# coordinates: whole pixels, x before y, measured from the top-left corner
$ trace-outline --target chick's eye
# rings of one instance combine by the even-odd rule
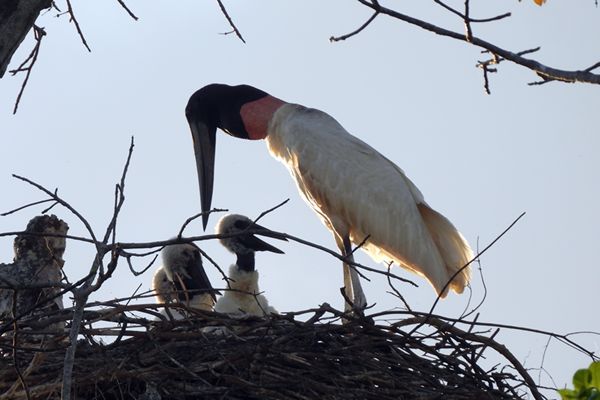
[[[237,220],[239,221],[235,221],[234,226],[238,229],[242,230],[247,228],[249,224],[243,221]]]

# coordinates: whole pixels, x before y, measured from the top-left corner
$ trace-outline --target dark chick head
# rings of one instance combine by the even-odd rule
[[[282,254],[282,251],[258,238],[256,235],[260,235],[270,237],[281,240],[286,240],[284,236],[257,224],[247,217],[242,215],[234,214],[230,214],[221,218],[216,227],[216,233],[229,236],[220,239],[221,244],[231,252],[240,255],[252,253],[256,251],[267,251]]]

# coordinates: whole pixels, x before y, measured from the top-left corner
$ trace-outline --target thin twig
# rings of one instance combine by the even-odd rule
[[[69,15],[71,20],[74,24],[78,33],[83,44],[90,53],[91,51],[90,47],[89,47],[81,29],[77,20],[74,13],[70,0],[66,0],[67,5],[68,9],[67,11]]]
[[[36,236],[52,237],[61,238],[87,243],[96,245],[100,245],[102,244],[91,239],[84,237],[54,233],[46,232],[39,232],[17,231],[12,231],[10,232],[4,232],[0,233],[0,237],[15,236],[21,235]]]
[[[118,217],[121,209],[125,200],[124,192],[125,188],[125,182],[135,144],[134,143],[134,138],[132,135],[130,142],[128,153],[125,164],[123,168],[120,183],[116,185],[116,190],[115,195],[116,199],[112,217],[106,229],[103,241],[106,244],[112,233],[116,232],[116,226]],[[113,238],[113,246],[114,244],[114,236]]]
[[[176,238],[168,240],[149,242],[118,242],[114,244],[121,249],[142,249],[160,247],[176,244],[187,243],[217,239],[223,239],[238,236],[242,234],[259,234],[263,231],[250,228],[247,231],[230,234],[211,234],[200,236],[196,236],[184,238]],[[272,231],[272,233],[281,237],[319,250],[329,254],[343,262],[345,262],[344,256],[328,248],[286,233]],[[362,264],[354,262],[355,263],[347,262],[351,265],[361,269],[379,274],[388,274],[393,278],[406,283],[410,284],[415,287],[419,287],[416,283],[406,278],[403,278],[390,272],[386,272],[379,269],[372,268]]]
[[[45,30],[41,28],[36,25],[33,25],[34,36],[36,43],[31,53],[26,59],[17,69],[9,71],[13,76],[19,72],[26,72],[26,75],[22,84],[19,92],[17,96],[13,110],[13,114],[16,114],[18,107],[31,73],[34,65],[35,65],[41,47],[41,43],[43,38],[46,34]],[[29,65],[25,68],[25,64],[30,61]]]
[[[538,385],[541,381],[541,374],[544,369],[545,368],[543,368],[546,356],[547,351],[549,347],[552,337],[553,336],[549,336],[546,343],[544,347],[540,364],[538,378]]]
[[[0,216],[7,216],[27,208],[37,205],[49,202],[53,202],[55,200],[51,199],[44,199],[46,200],[42,200],[30,203],[17,208],[0,214]]]
[[[487,297],[488,292],[481,264],[481,260],[479,257],[474,261],[477,263],[483,289],[483,294],[482,298],[478,304],[473,309],[468,312],[461,315],[461,319],[467,318],[474,313],[477,312],[484,303]],[[476,244],[476,253],[479,254],[479,237],[477,237]]]
[[[14,364],[14,368],[18,376],[20,382],[26,394],[27,399],[31,400],[31,395],[27,384],[23,375],[22,374],[20,369],[17,351],[18,345],[18,324],[16,318],[13,323],[13,336],[12,340],[13,344],[13,348],[12,355]],[[14,317],[17,313],[18,291],[13,289],[12,304],[12,314]]]
[[[137,21],[138,19],[138,18],[127,6],[124,2],[123,0],[117,0],[118,2],[126,11],[130,16],[132,18]]]
[[[590,72],[595,69],[600,67],[600,62],[598,62],[589,67],[584,70],[584,71],[589,72]]]
[[[496,21],[506,18],[510,17],[512,13],[508,12],[493,17],[483,18],[471,18],[467,10],[464,15],[450,6],[446,4],[439,0],[434,0],[434,2],[441,6],[452,13],[456,15],[463,20],[465,20],[471,23],[484,23]]]
[[[503,345],[496,342],[491,338],[472,333],[468,333],[437,319],[428,319],[428,317],[422,317],[418,326],[422,326],[425,323],[442,328],[467,339],[476,341],[489,346],[506,358],[519,373],[526,383],[532,394],[536,400],[544,400],[544,398],[537,389],[537,386],[527,371],[514,355]],[[414,322],[418,321],[417,317]]]
[[[370,234],[369,234],[365,236],[365,237],[359,244],[352,249],[349,255],[346,256],[352,256],[357,250],[362,248],[364,246],[371,236]]]
[[[190,217],[186,219],[187,220],[183,223],[177,236],[177,238],[181,238],[185,229],[189,223],[190,223],[196,219],[205,215],[209,215],[216,212],[227,212],[230,210],[226,209],[224,209],[214,208],[210,210],[205,212],[201,212]]]
[[[266,210],[266,211],[261,212],[261,214],[256,218],[253,221],[255,224],[266,215],[276,210],[289,202],[290,199],[288,198],[275,206]]]
[[[357,273],[359,276],[368,281],[370,281],[370,279],[368,278],[358,270],[352,265],[351,265],[353,260],[354,260],[353,256],[355,252],[359,249],[363,247],[370,237],[372,235],[368,234],[354,249],[351,249],[350,253],[345,255],[345,259],[344,264],[348,265],[350,269]]]
[[[464,18],[463,22],[464,21],[466,33],[466,41],[471,43],[473,35],[471,25],[471,20],[469,15],[470,13],[469,0],[465,0],[464,5],[465,11]]]
[[[534,328],[505,324],[486,322],[479,321],[475,322],[464,319],[451,318],[439,315],[413,311],[410,313],[400,311],[396,311],[399,315],[416,315],[420,317],[426,317],[430,315],[434,318],[450,322],[456,322],[461,324],[474,325],[480,327],[503,328],[512,330],[544,335],[545,336],[551,336],[572,348],[584,354],[594,360],[600,359],[594,352],[586,349],[568,337],[574,333],[561,334]],[[410,322],[405,319],[392,325],[404,326],[410,324],[414,324],[414,321]],[[377,313],[372,315],[373,318],[388,314],[386,311],[381,313]],[[600,336],[600,333],[596,332],[584,332],[587,334],[591,334]]]
[[[219,272],[227,284],[228,288],[230,288],[229,286],[229,282],[232,281],[218,264],[205,252],[201,249],[199,248],[201,255],[209,261]]]
[[[450,284],[454,279],[457,276],[473,262],[486,252],[508,232],[527,212],[523,212],[501,233],[489,244],[481,251],[475,255],[473,259],[467,262],[464,266],[454,273],[446,283],[442,289],[440,293],[442,293],[448,288]],[[429,311],[432,315],[441,297],[437,296],[434,302]],[[417,330],[416,327],[413,332]]]
[[[235,33],[240,40],[244,43],[246,43],[240,32],[231,18],[228,13],[224,5],[221,0],[217,0],[219,6],[221,10],[224,15]]]
[[[50,206],[46,208],[41,211],[41,214],[45,214],[47,213],[53,208],[59,204],[58,202],[54,201]]]
[[[347,34],[343,35],[337,37],[331,36],[329,40],[332,42],[342,41],[356,35],[361,32],[379,15],[379,11],[375,11],[373,15],[364,23],[358,28],[355,30]]]
[[[585,70],[577,70],[571,71],[559,69],[547,66],[535,60],[525,58],[517,53],[506,50],[480,38],[473,36],[470,43],[476,46],[487,50],[507,60],[531,70],[544,79],[548,79],[557,80],[563,82],[576,82],[596,84],[600,84],[600,74],[595,74]],[[374,10],[391,17],[419,27],[437,34],[465,42],[467,42],[464,34],[445,29],[425,21],[421,20],[382,6],[376,2],[365,0],[358,0],[358,2]]]
[[[135,270],[131,262],[131,258],[134,254],[128,254],[124,255],[122,250],[121,252],[121,256],[122,254],[125,258],[128,264],[128,266],[130,270],[134,276],[138,276],[141,275],[151,268],[154,264],[158,257],[158,254],[156,254],[149,264],[141,270],[139,272]]]
[[[49,190],[45,188],[41,185],[27,178],[14,174],[12,176],[17,179],[27,183],[41,191],[46,194],[51,198],[59,203],[66,208],[78,218],[82,222],[96,247],[97,252],[100,254],[104,254],[104,249],[101,245],[97,240],[89,222],[76,210],[68,203],[61,198],[55,193],[50,192]]]
[[[402,295],[396,288],[393,284],[389,275],[386,275],[386,277],[388,284],[393,291],[392,295],[393,294],[402,301],[408,311],[412,311],[411,308],[408,303]],[[392,267],[393,263],[389,261],[388,266],[388,272],[391,267]]]

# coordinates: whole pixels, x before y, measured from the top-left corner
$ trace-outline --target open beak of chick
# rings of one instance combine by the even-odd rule
[[[255,235],[259,235],[276,239],[286,241],[288,240],[281,234],[277,232],[272,231],[260,225],[254,223],[248,226],[248,232],[252,232],[252,234],[244,235],[240,238],[240,242],[245,246],[255,251],[267,251],[280,254],[283,254],[284,252],[276,247],[260,239]]]

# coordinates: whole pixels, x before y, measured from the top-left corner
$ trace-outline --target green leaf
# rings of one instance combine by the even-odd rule
[[[600,362],[596,361],[597,362],[592,362],[588,369],[590,372],[590,386],[595,388],[600,391]]]
[[[573,380],[574,390],[568,389],[561,389],[557,390],[563,400],[600,400],[600,362],[592,362],[587,369],[578,369],[573,376]]]
[[[586,369],[580,369],[575,372],[573,379],[573,383],[575,391],[582,391],[589,387],[591,379],[591,375],[590,370]]]
[[[600,391],[595,389],[592,389],[592,393],[591,394],[588,398],[588,400],[600,400]]]
[[[578,399],[579,396],[578,396],[576,391],[569,389],[558,389],[558,393],[560,394],[562,400],[571,400]]]

